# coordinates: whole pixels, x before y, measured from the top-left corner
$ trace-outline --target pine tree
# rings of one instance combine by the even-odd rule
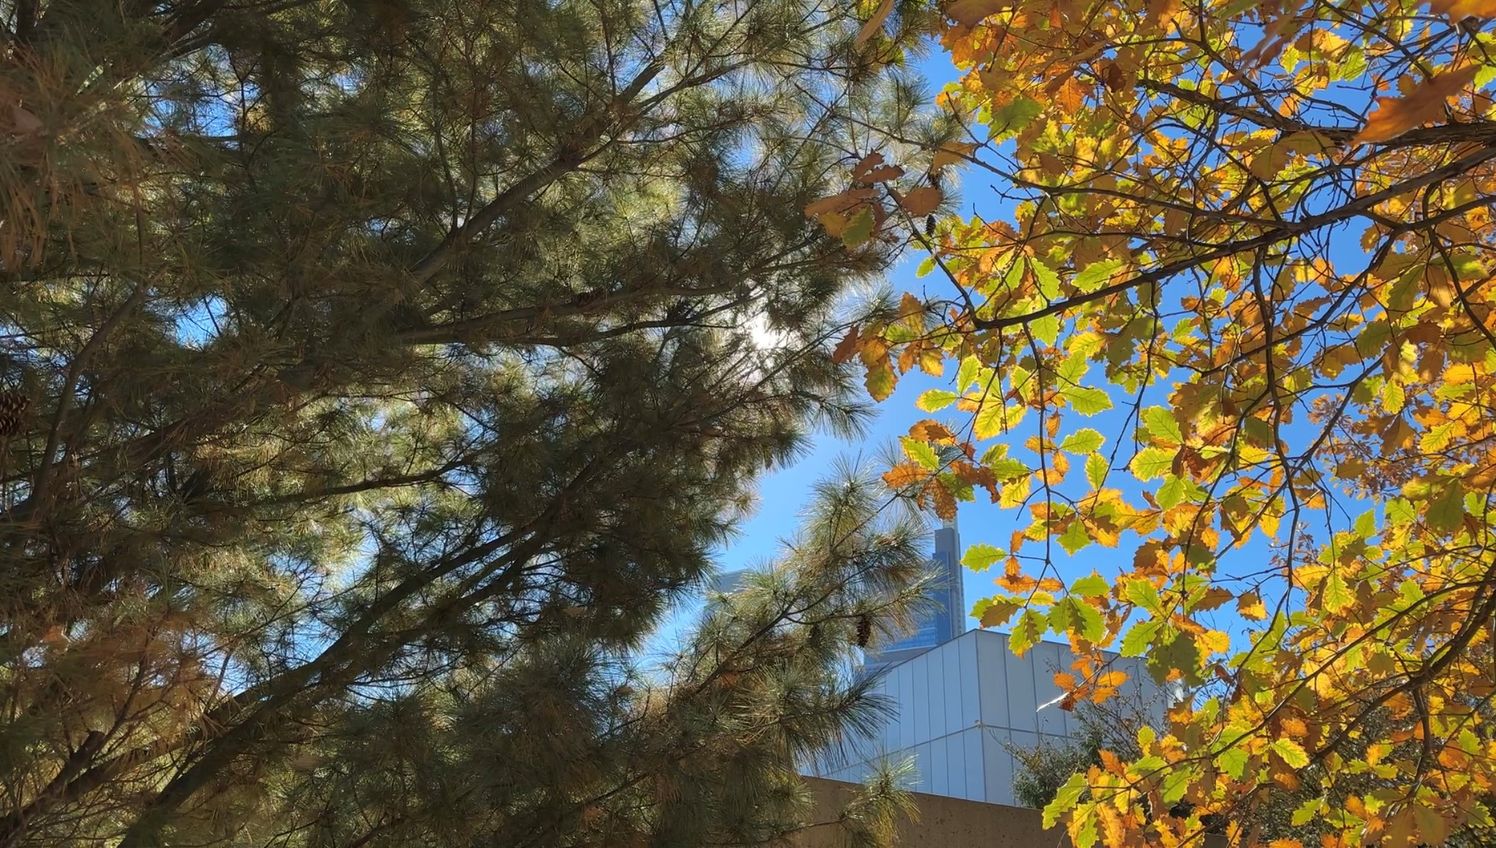
[[[811,420],[855,428],[862,410],[829,350],[839,296],[889,261],[880,243],[849,249],[803,217],[833,171],[898,138],[929,147],[945,132],[914,114],[919,92],[897,69],[922,13],[910,2],[875,36],[846,4],[802,0],[636,2],[630,0],[290,0],[286,2],[25,0],[0,4],[7,31],[0,71],[1,425],[0,570],[0,845],[365,845],[422,842],[532,845],[752,843],[788,831],[804,809],[789,768],[806,745],[825,743],[860,710],[856,687],[830,676],[862,616],[897,611],[910,573],[908,531],[856,531],[752,593],[710,614],[684,660],[663,677],[642,672],[635,652],[672,604],[701,583],[757,472],[795,453]]]

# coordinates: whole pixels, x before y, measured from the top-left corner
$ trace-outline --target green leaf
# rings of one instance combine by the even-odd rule
[[[1004,426],[1012,421],[1015,416],[1009,414],[1005,407],[1004,401],[999,393],[991,392],[984,400],[974,419],[973,428],[973,434],[978,439],[990,438],[1004,432]]]
[[[1149,649],[1157,635],[1160,624],[1157,620],[1146,620],[1136,624],[1128,630],[1120,645],[1120,654],[1125,657],[1138,657],[1144,655]]]
[[[1105,442],[1105,436],[1093,428],[1082,428],[1068,435],[1060,445],[1060,449],[1073,454],[1088,454],[1098,450]]]
[[[1453,440],[1456,429],[1460,423],[1456,421],[1448,421],[1430,428],[1421,438],[1419,444],[1420,450],[1426,453],[1436,453],[1442,451],[1450,445]]]
[[[1065,531],[1059,538],[1059,543],[1069,554],[1073,555],[1088,545],[1091,540],[1085,529],[1081,520],[1077,517],[1073,519]]]
[[[1141,449],[1131,461],[1131,466],[1134,476],[1141,480],[1147,480],[1162,476],[1171,471],[1175,456],[1175,452],[1155,447]]]
[[[881,362],[869,367],[865,376],[865,386],[871,398],[876,401],[886,400],[892,393],[896,380],[892,370],[887,362]]]
[[[1406,395],[1402,384],[1395,381],[1389,381],[1383,385],[1381,393],[1381,404],[1383,411],[1390,414],[1399,412],[1406,406]]]
[[[995,138],[1001,138],[1021,130],[1044,110],[1039,102],[1025,96],[1019,96],[1010,103],[996,109],[992,110],[990,122]]]
[[[1025,609],[1018,622],[1010,635],[1009,647],[1016,654],[1020,656],[1037,644],[1048,627],[1047,615],[1034,609]]]
[[[1094,643],[1100,643],[1105,637],[1106,632],[1103,617],[1097,609],[1089,604],[1081,602],[1076,602],[1075,607],[1076,618],[1078,619],[1080,634],[1087,640]]]
[[[1017,288],[1020,284],[1027,265],[1026,261],[1021,256],[1017,256],[1013,260],[1003,278],[1003,284],[1006,290],[1010,291]]]
[[[1061,817],[1076,807],[1089,788],[1086,774],[1082,772],[1074,774],[1058,789],[1053,799],[1043,810],[1043,826],[1047,829],[1053,827]]]
[[[979,543],[969,547],[962,556],[961,564],[965,567],[974,571],[982,571],[989,568],[1000,559],[1006,557],[1007,553],[989,544]]]
[[[1147,666],[1155,681],[1162,683],[1170,677],[1170,672],[1177,671],[1181,673],[1186,681],[1192,683],[1199,682],[1199,671],[1200,655],[1199,648],[1189,633],[1175,632],[1172,639],[1162,644],[1155,644],[1147,656]]]
[[[1054,345],[1059,336],[1061,325],[1060,318],[1056,315],[1048,315],[1032,320],[1028,325],[1035,338],[1047,345]]]
[[[1163,609],[1159,593],[1156,587],[1146,579],[1131,579],[1125,584],[1124,595],[1126,600],[1156,616],[1163,616]]]
[[[1136,737],[1140,751],[1146,751],[1151,748],[1154,743],[1157,739],[1157,732],[1150,725],[1144,724],[1136,730]]]
[[[1060,296],[1060,281],[1058,275],[1041,260],[1035,259],[1030,261],[1030,267],[1034,274],[1040,292],[1048,301],[1053,301]]]
[[[1363,539],[1369,539],[1377,535],[1376,514],[1374,509],[1364,512],[1356,521],[1354,527],[1356,534]]]
[[[1087,457],[1085,465],[1085,474],[1094,489],[1100,489],[1109,470],[1109,462],[1100,453],[1093,453]]]
[[[870,207],[863,207],[850,221],[842,234],[842,239],[845,245],[850,248],[855,248],[868,241],[871,236],[874,225],[874,217]]]
[[[1070,592],[1081,597],[1102,597],[1110,594],[1110,584],[1098,574],[1094,572],[1077,580],[1070,586]]]
[[[939,457],[935,450],[929,443],[905,436],[900,438],[904,452],[909,458],[929,470],[936,470],[940,465]]]
[[[1075,821],[1074,840],[1075,848],[1095,848],[1100,838],[1098,822],[1098,816],[1089,808],[1083,808],[1075,812]]]
[[[1162,780],[1161,793],[1164,802],[1171,805],[1176,803],[1182,798],[1189,787],[1193,776],[1190,771],[1181,764],[1175,764],[1172,768],[1165,772]]]
[[[1005,481],[1024,476],[1031,473],[1031,469],[1024,463],[1016,458],[1005,457],[989,464],[988,468],[998,480]]]
[[[1310,760],[1306,752],[1296,741],[1286,738],[1278,738],[1272,742],[1272,750],[1291,767],[1297,769],[1306,768],[1309,764]]]
[[[1305,800],[1293,813],[1291,817],[1291,825],[1295,827],[1302,827],[1315,819],[1319,814],[1321,803],[1321,799],[1317,796]],[[1235,775],[1238,779],[1241,775]]]
[[[1248,753],[1239,746],[1233,746],[1219,753],[1216,757],[1216,761],[1220,769],[1235,779],[1242,779],[1249,759]]]
[[[975,356],[967,356],[962,359],[957,375],[955,391],[959,393],[966,391],[968,387],[977,380],[977,376],[981,368],[981,364]]]
[[[944,408],[957,400],[958,396],[957,392],[937,389],[931,389],[921,394],[916,402],[916,406],[923,411],[934,412]]]
[[[1416,512],[1409,500],[1399,497],[1387,500],[1386,507],[1386,517],[1389,524],[1396,526],[1408,526],[1416,517]]]
[[[1051,631],[1059,635],[1067,635],[1071,629],[1075,618],[1075,599],[1066,598],[1055,602],[1048,610],[1048,624]]]
[[[1084,415],[1093,415],[1106,410],[1112,408],[1112,401],[1105,391],[1098,388],[1079,386],[1066,386],[1060,390],[1061,396],[1078,412]]]
[[[1122,260],[1114,259],[1108,259],[1090,264],[1073,278],[1073,285],[1082,292],[1088,293],[1096,290],[1109,281],[1113,274],[1125,264]]]
[[[1440,478],[1438,484],[1443,487],[1441,492],[1429,503],[1426,520],[1430,528],[1440,531],[1452,532],[1462,525],[1464,517],[1464,491],[1462,481],[1452,478]]]
[[[1343,575],[1337,570],[1332,570],[1323,584],[1323,601],[1325,608],[1332,613],[1340,613],[1347,609],[1353,604],[1355,599],[1349,588]]]
[[[1144,409],[1141,416],[1146,431],[1151,438],[1159,440],[1166,440],[1176,445],[1183,444],[1184,440],[1179,423],[1173,411],[1165,407],[1155,406]]]
[[[1186,489],[1184,481],[1172,474],[1167,474],[1165,483],[1159,488],[1155,495],[1155,499],[1161,508],[1168,509],[1173,508],[1184,500]]]

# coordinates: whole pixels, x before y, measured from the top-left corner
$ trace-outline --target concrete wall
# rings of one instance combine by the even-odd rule
[[[1061,829],[1043,830],[1040,810],[979,802],[925,794],[915,794],[919,819],[903,821],[899,827],[898,844],[901,848],[1070,848],[1071,844]],[[808,778],[817,802],[817,821],[833,819],[857,789],[855,785],[817,778]],[[832,827],[807,830],[795,841],[796,848],[845,848],[842,835]],[[1224,837],[1209,836],[1203,848],[1226,848]]]

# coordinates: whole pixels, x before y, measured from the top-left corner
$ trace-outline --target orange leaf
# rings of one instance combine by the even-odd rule
[[[854,325],[837,345],[834,350],[832,356],[833,361],[839,364],[848,361],[856,353],[860,341],[858,328]]]
[[[1429,0],[1431,10],[1447,15],[1451,20],[1458,21],[1468,17],[1496,17],[1496,0]]]
[[[936,151],[932,159],[930,168],[932,172],[941,170],[948,165],[961,163],[976,150],[977,145],[972,143],[948,142]]]
[[[813,217],[828,213],[843,211],[873,197],[873,189],[859,188],[849,190],[814,201],[806,206],[804,211],[807,216]]]
[[[890,489],[901,490],[920,483],[926,479],[929,473],[923,468],[914,462],[904,462],[895,466],[883,475],[884,482]]]
[[[901,176],[904,172],[901,167],[894,165],[883,165],[872,169],[859,178],[860,182],[871,184],[885,182]]]
[[[863,180],[869,172],[885,163],[885,158],[881,153],[873,152],[864,156],[853,168],[852,173],[855,180]]]
[[[1352,140],[1356,143],[1370,143],[1389,140],[1407,131],[1442,116],[1446,101],[1456,95],[1472,81],[1479,69],[1475,64],[1440,73],[1418,85],[1405,96],[1398,98],[1380,98],[1376,109],[1370,114],[1362,131]]]
[[[962,26],[971,27],[979,23],[987,17],[1009,6],[1008,0],[958,0],[946,10],[946,15]]]
[[[951,430],[944,425],[929,418],[912,424],[909,431],[911,437],[925,441],[944,442],[954,442],[954,435]]]
[[[930,214],[937,208],[942,198],[940,190],[930,186],[923,186],[911,190],[900,199],[900,204],[911,216],[918,217]]]

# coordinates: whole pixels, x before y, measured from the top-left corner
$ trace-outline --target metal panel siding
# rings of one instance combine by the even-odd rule
[[[979,677],[980,720],[983,724],[1005,727],[1009,725],[1009,714],[1006,689],[1006,642],[1001,636],[994,634],[981,634],[974,640],[978,642],[978,659],[981,669]]]
[[[1033,650],[1036,691],[1036,705],[1048,704],[1063,694],[1053,681],[1054,674],[1067,668],[1070,661],[1070,652],[1061,645],[1042,643]],[[1066,712],[1054,704],[1037,712],[1038,728],[1041,732],[1062,735],[1067,734]]]
[[[929,689],[929,670],[923,662],[926,658],[920,657],[905,663],[914,674],[914,693],[910,700],[910,714],[914,719],[914,742],[917,746],[931,737],[931,702],[926,695],[926,689]]]
[[[960,665],[959,644],[952,642],[942,647],[942,680],[939,684],[945,709],[944,721],[945,733],[957,733],[965,726],[962,720],[961,687],[963,674]]]
[[[1006,747],[1009,735],[1006,730],[989,729],[983,741],[984,771],[986,785],[983,800],[992,803],[1012,804],[1014,799],[1012,787],[1014,775],[1014,766],[1013,757]]]
[[[945,795],[952,794],[949,781],[948,754],[946,747],[947,737],[932,740],[929,744],[929,757],[925,764],[930,780],[931,790],[934,794]]]
[[[1056,705],[1036,713],[1037,706],[1060,695],[1052,680],[1054,671],[1067,669],[1072,658],[1068,646],[1042,643],[1021,659],[1011,653],[1007,636],[977,630],[892,668],[872,688],[890,700],[893,714],[848,754],[852,761],[830,762],[828,757],[814,764],[821,773],[852,780],[865,779],[882,760],[913,760],[914,772],[910,786],[921,791],[998,803],[1013,802],[1014,758],[1004,745],[1063,744],[1068,732],[1079,732],[1078,722]],[[1140,660],[1118,658],[1114,666],[1132,677],[1128,690],[1152,694],[1157,691]]]
[[[979,682],[981,677],[977,661],[977,638],[958,640],[957,664],[960,692],[960,725],[963,729],[971,727],[980,721]]]
[[[1006,685],[1008,709],[1008,726],[1016,730],[1037,731],[1037,701],[1034,680],[1032,651],[1021,658],[1008,651],[1005,656],[1006,672],[1004,679]]]
[[[919,741],[926,742],[937,738],[942,734],[943,714],[943,704],[936,689],[941,683],[942,674],[938,663],[932,665],[931,659],[938,659],[938,655],[926,655],[918,658],[915,662],[916,700],[924,706],[926,724],[919,734]]]
[[[915,766],[919,776],[918,781],[919,791],[933,793],[933,788],[928,765],[931,759],[931,752],[929,743],[924,743],[915,748]]]
[[[917,743],[912,716],[915,687],[913,681],[913,663],[906,663],[897,669],[897,686],[901,715],[908,717],[899,721],[891,740],[900,749],[908,748]]]
[[[962,734],[958,733],[946,737],[946,750],[948,781],[951,788],[951,794],[960,797],[967,797],[968,789],[966,781],[966,754],[962,744]]]
[[[984,776],[984,762],[983,739],[986,729],[978,725],[963,731],[959,738],[962,751],[965,774],[966,798],[973,800],[986,800],[986,788]]]

